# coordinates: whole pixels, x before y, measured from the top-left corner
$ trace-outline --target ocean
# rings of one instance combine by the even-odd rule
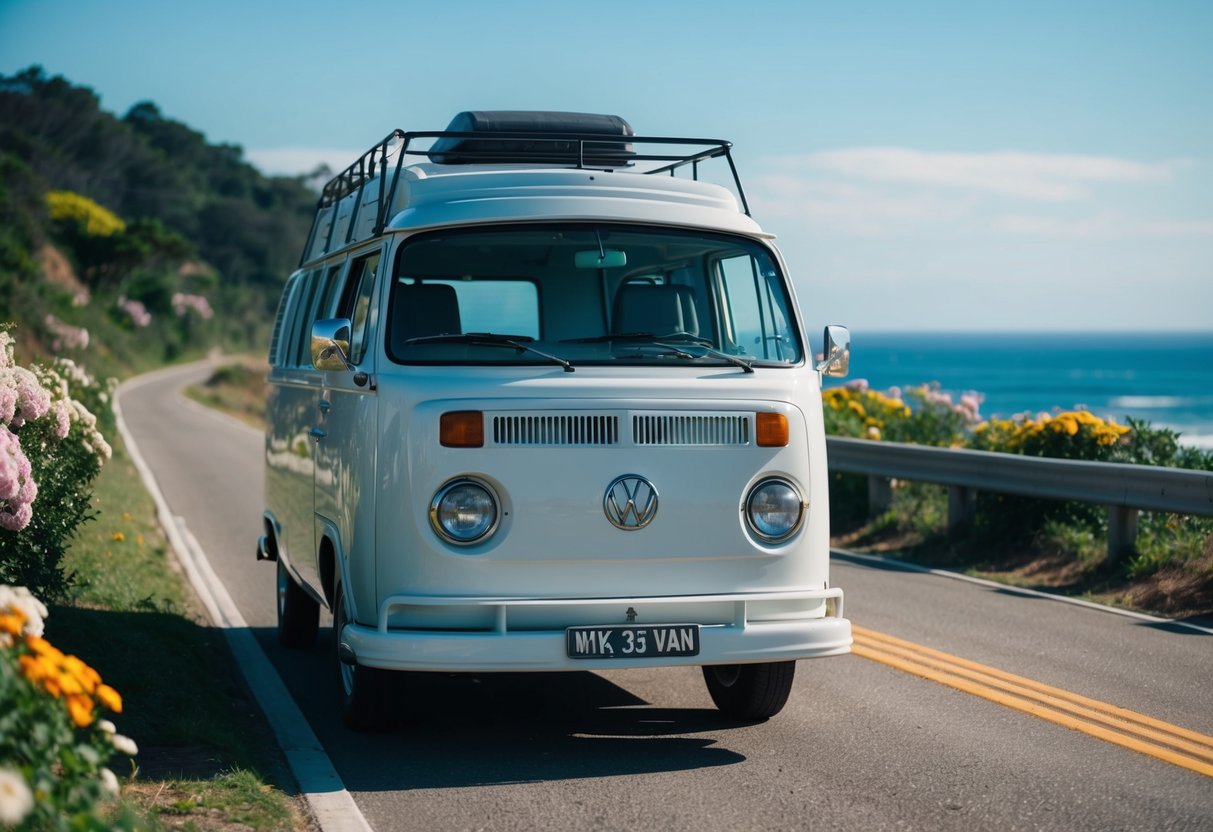
[[[1125,425],[1127,416],[1148,420],[1154,427],[1168,427],[1180,432],[1182,443],[1213,450],[1213,333],[1154,334],[1148,333],[1104,334],[922,334],[869,333],[852,330],[852,359],[848,380],[866,379],[873,388],[906,387],[934,381],[956,396],[970,390],[983,394],[982,417],[989,418],[1082,408]]]

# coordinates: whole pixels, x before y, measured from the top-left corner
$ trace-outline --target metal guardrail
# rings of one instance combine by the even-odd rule
[[[838,437],[826,437],[829,469],[869,476],[869,500],[879,511],[887,507],[891,492],[888,479],[895,478],[940,484],[949,487],[948,529],[955,529],[972,520],[976,492],[983,491],[1098,504],[1109,508],[1108,559],[1114,559],[1132,551],[1139,512],[1144,510],[1213,517],[1213,473],[1151,466],[1031,457],[984,451],[942,448]]]

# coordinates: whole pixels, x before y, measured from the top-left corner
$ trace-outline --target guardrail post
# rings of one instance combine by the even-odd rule
[[[892,499],[892,487],[890,478],[871,474],[868,478],[868,512],[869,518],[875,518],[885,513],[891,507]]]
[[[953,485],[948,487],[948,510],[947,529],[950,534],[956,533],[969,526],[973,519],[976,507],[976,491],[971,488]]]
[[[1139,509],[1116,505],[1108,506],[1108,525],[1107,558],[1109,562],[1117,561],[1132,554],[1134,550],[1139,514]]]

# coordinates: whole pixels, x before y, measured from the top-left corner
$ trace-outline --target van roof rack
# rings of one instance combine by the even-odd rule
[[[324,185],[316,212],[331,208],[335,218],[338,204],[347,196],[358,193],[356,204],[362,204],[366,187],[377,178],[377,214],[371,236],[379,236],[391,217],[392,202],[405,156],[424,157],[435,164],[537,164],[608,170],[634,166],[638,162],[656,163],[654,167],[636,171],[647,175],[674,174],[687,167],[693,179],[698,179],[700,162],[723,157],[728,165],[742,209],[747,216],[751,214],[730,149],[733,143],[719,139],[633,136],[631,125],[617,116],[539,111],[471,111],[458,114],[445,131],[392,131]],[[413,148],[414,141],[433,140],[425,149]],[[310,238],[304,254],[312,247]]]

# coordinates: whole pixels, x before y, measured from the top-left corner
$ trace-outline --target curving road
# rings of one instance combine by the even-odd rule
[[[800,663],[793,696],[783,714],[761,725],[726,724],[717,717],[696,668],[591,673],[405,677],[399,694],[402,725],[393,732],[360,736],[340,727],[328,644],[302,653],[280,649],[274,635],[274,566],[253,559],[262,508],[262,437],[258,432],[183,399],[177,390],[210,374],[206,365],[191,365],[126,384],[120,394],[124,420],[174,514],[183,518],[321,742],[375,832],[424,829],[831,830],[973,829],[1012,830],[1213,830],[1213,777],[857,655]],[[1213,635],[930,574],[908,572],[837,556],[831,582],[846,589],[846,614],[858,626],[1139,713],[1202,735],[1213,735]]]

